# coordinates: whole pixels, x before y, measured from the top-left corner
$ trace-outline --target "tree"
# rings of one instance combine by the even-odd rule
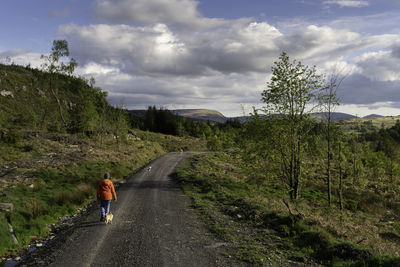
[[[340,85],[345,77],[341,76],[337,73],[333,73],[330,77],[324,93],[320,98],[322,107],[324,112],[323,114],[325,118],[326,131],[327,149],[327,164],[326,168],[327,172],[327,181],[328,203],[330,207],[332,201],[331,186],[331,159],[333,158],[331,150],[332,144],[332,134],[334,133],[332,127],[332,114],[337,106],[339,105],[339,100],[336,93]]]
[[[54,40],[53,42],[52,51],[50,55],[41,55],[41,59],[44,59],[44,63],[42,65],[42,70],[50,73],[49,87],[52,94],[55,99],[58,106],[58,111],[64,127],[66,127],[67,123],[64,117],[61,104],[59,95],[58,88],[55,84],[57,78],[57,74],[61,74],[72,75],[77,65],[76,61],[74,59],[70,59],[70,60],[67,64],[60,60],[65,57],[69,57],[69,53],[68,44],[66,40]]]
[[[268,89],[262,92],[262,100],[267,104],[264,108],[269,115],[270,120],[274,120],[275,136],[272,140],[274,147],[280,155],[282,178],[288,186],[291,200],[298,199],[302,172],[301,166],[304,148],[304,140],[312,125],[310,118],[311,112],[320,105],[319,99],[321,91],[325,89],[325,82],[322,76],[317,74],[315,67],[310,68],[296,61],[291,62],[287,54],[283,53],[279,56],[280,62],[275,62],[272,68],[272,76],[271,81],[267,83]]]

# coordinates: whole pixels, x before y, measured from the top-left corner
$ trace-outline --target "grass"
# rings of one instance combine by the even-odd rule
[[[177,176],[183,189],[193,200],[193,205],[199,212],[209,230],[219,238],[235,247],[231,252],[237,259],[256,265],[270,264],[291,265],[283,259],[309,262],[311,261],[334,266],[391,266],[399,260],[400,242],[398,237],[399,225],[395,222],[387,223],[384,218],[390,218],[390,214],[395,211],[387,206],[388,201],[384,198],[374,198],[365,191],[353,192],[353,199],[345,199],[345,206],[349,207],[351,202],[357,208],[341,210],[334,206],[328,209],[322,185],[313,180],[302,192],[302,199],[294,204],[289,202],[290,212],[282,200],[287,197],[287,193],[272,176],[264,173],[262,169],[252,171],[256,179],[247,175],[249,166],[241,159],[240,154],[222,152],[191,158],[179,168]],[[367,202],[372,206],[368,209]]]

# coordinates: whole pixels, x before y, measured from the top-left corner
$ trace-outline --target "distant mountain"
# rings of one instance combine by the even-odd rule
[[[337,112],[333,112],[332,111],[331,116],[332,121],[336,121],[352,119],[356,118],[356,116],[350,114]],[[314,116],[322,119],[326,118],[327,114],[326,112],[322,112],[320,113],[315,113]]]
[[[180,116],[196,120],[207,121],[215,122],[224,123],[228,120],[223,114],[219,112],[214,110],[204,109],[179,109],[177,110],[172,110],[172,112]]]
[[[213,122],[224,123],[228,120],[232,120],[237,119],[242,122],[247,122],[245,121],[251,120],[251,116],[230,117],[226,117],[221,113],[219,111],[207,109],[179,109],[170,111],[180,116],[188,118],[199,121],[208,121]],[[344,113],[337,112],[334,112],[331,114],[333,122],[334,121],[353,119],[357,117],[356,116]],[[146,110],[130,110],[128,111],[140,117],[144,117],[146,113]],[[316,113],[312,115],[315,117],[323,119],[325,117],[326,113],[322,112],[323,113]],[[368,115],[370,116],[379,117],[383,116],[377,115]],[[267,115],[259,115],[262,117],[267,117]]]
[[[376,114],[371,114],[363,117],[364,118],[377,118],[384,117],[384,116]]]
[[[207,122],[208,121],[212,122],[225,123],[229,118],[225,117],[222,113],[219,112],[214,110],[204,109],[178,109],[176,110],[171,110],[174,114],[187,118],[188,118],[199,121],[203,121]],[[127,110],[131,113],[138,116],[143,117],[146,115],[147,110]]]

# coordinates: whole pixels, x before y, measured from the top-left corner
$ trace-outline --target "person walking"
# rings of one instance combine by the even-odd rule
[[[113,198],[117,202],[117,198],[113,183],[110,179],[110,175],[108,172],[104,174],[104,179],[99,182],[97,189],[97,198],[100,202],[100,212],[101,214],[100,221],[105,221],[105,217],[110,211],[110,204]]]

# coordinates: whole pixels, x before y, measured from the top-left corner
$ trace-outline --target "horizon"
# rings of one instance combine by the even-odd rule
[[[216,109],[195,108],[181,109],[170,109],[162,107],[155,107],[159,109],[161,109],[160,108],[172,111],[183,110],[205,110],[218,112],[224,116],[225,118],[229,118],[244,117],[250,116],[250,114],[244,115],[243,114],[238,116],[228,116],[226,115],[222,112]],[[357,118],[365,118],[365,117],[373,115],[387,117],[399,117],[400,115],[400,114],[396,115],[384,115],[373,113],[368,114],[363,116],[359,116],[359,114],[354,114],[343,112],[334,111],[333,114],[342,114],[349,115],[353,116]],[[147,109],[127,109],[125,110],[132,111],[147,111]],[[326,112],[315,112],[311,114],[315,114],[324,113]]]
[[[397,116],[400,112],[400,0],[352,0],[348,1],[336,0],[325,1],[309,0],[266,1],[224,0],[215,1],[209,0],[93,0],[87,1],[65,0],[54,1],[48,0],[27,1],[17,0],[3,0],[0,28],[4,36],[0,48],[0,62],[12,61],[17,64],[41,67],[40,55],[50,53],[52,40],[63,39],[68,41],[71,55],[79,64],[75,74],[86,78],[95,77],[97,86],[108,92],[108,102],[113,105],[122,105],[132,109],[144,109],[148,106],[166,107],[170,109],[192,109],[198,107],[217,110],[226,116],[232,117],[262,106],[261,95],[271,75],[270,68],[284,50],[291,58],[309,66],[315,65],[321,74],[329,75],[339,73],[346,77],[338,90],[341,105],[335,111],[362,116],[376,114],[384,116]]]

